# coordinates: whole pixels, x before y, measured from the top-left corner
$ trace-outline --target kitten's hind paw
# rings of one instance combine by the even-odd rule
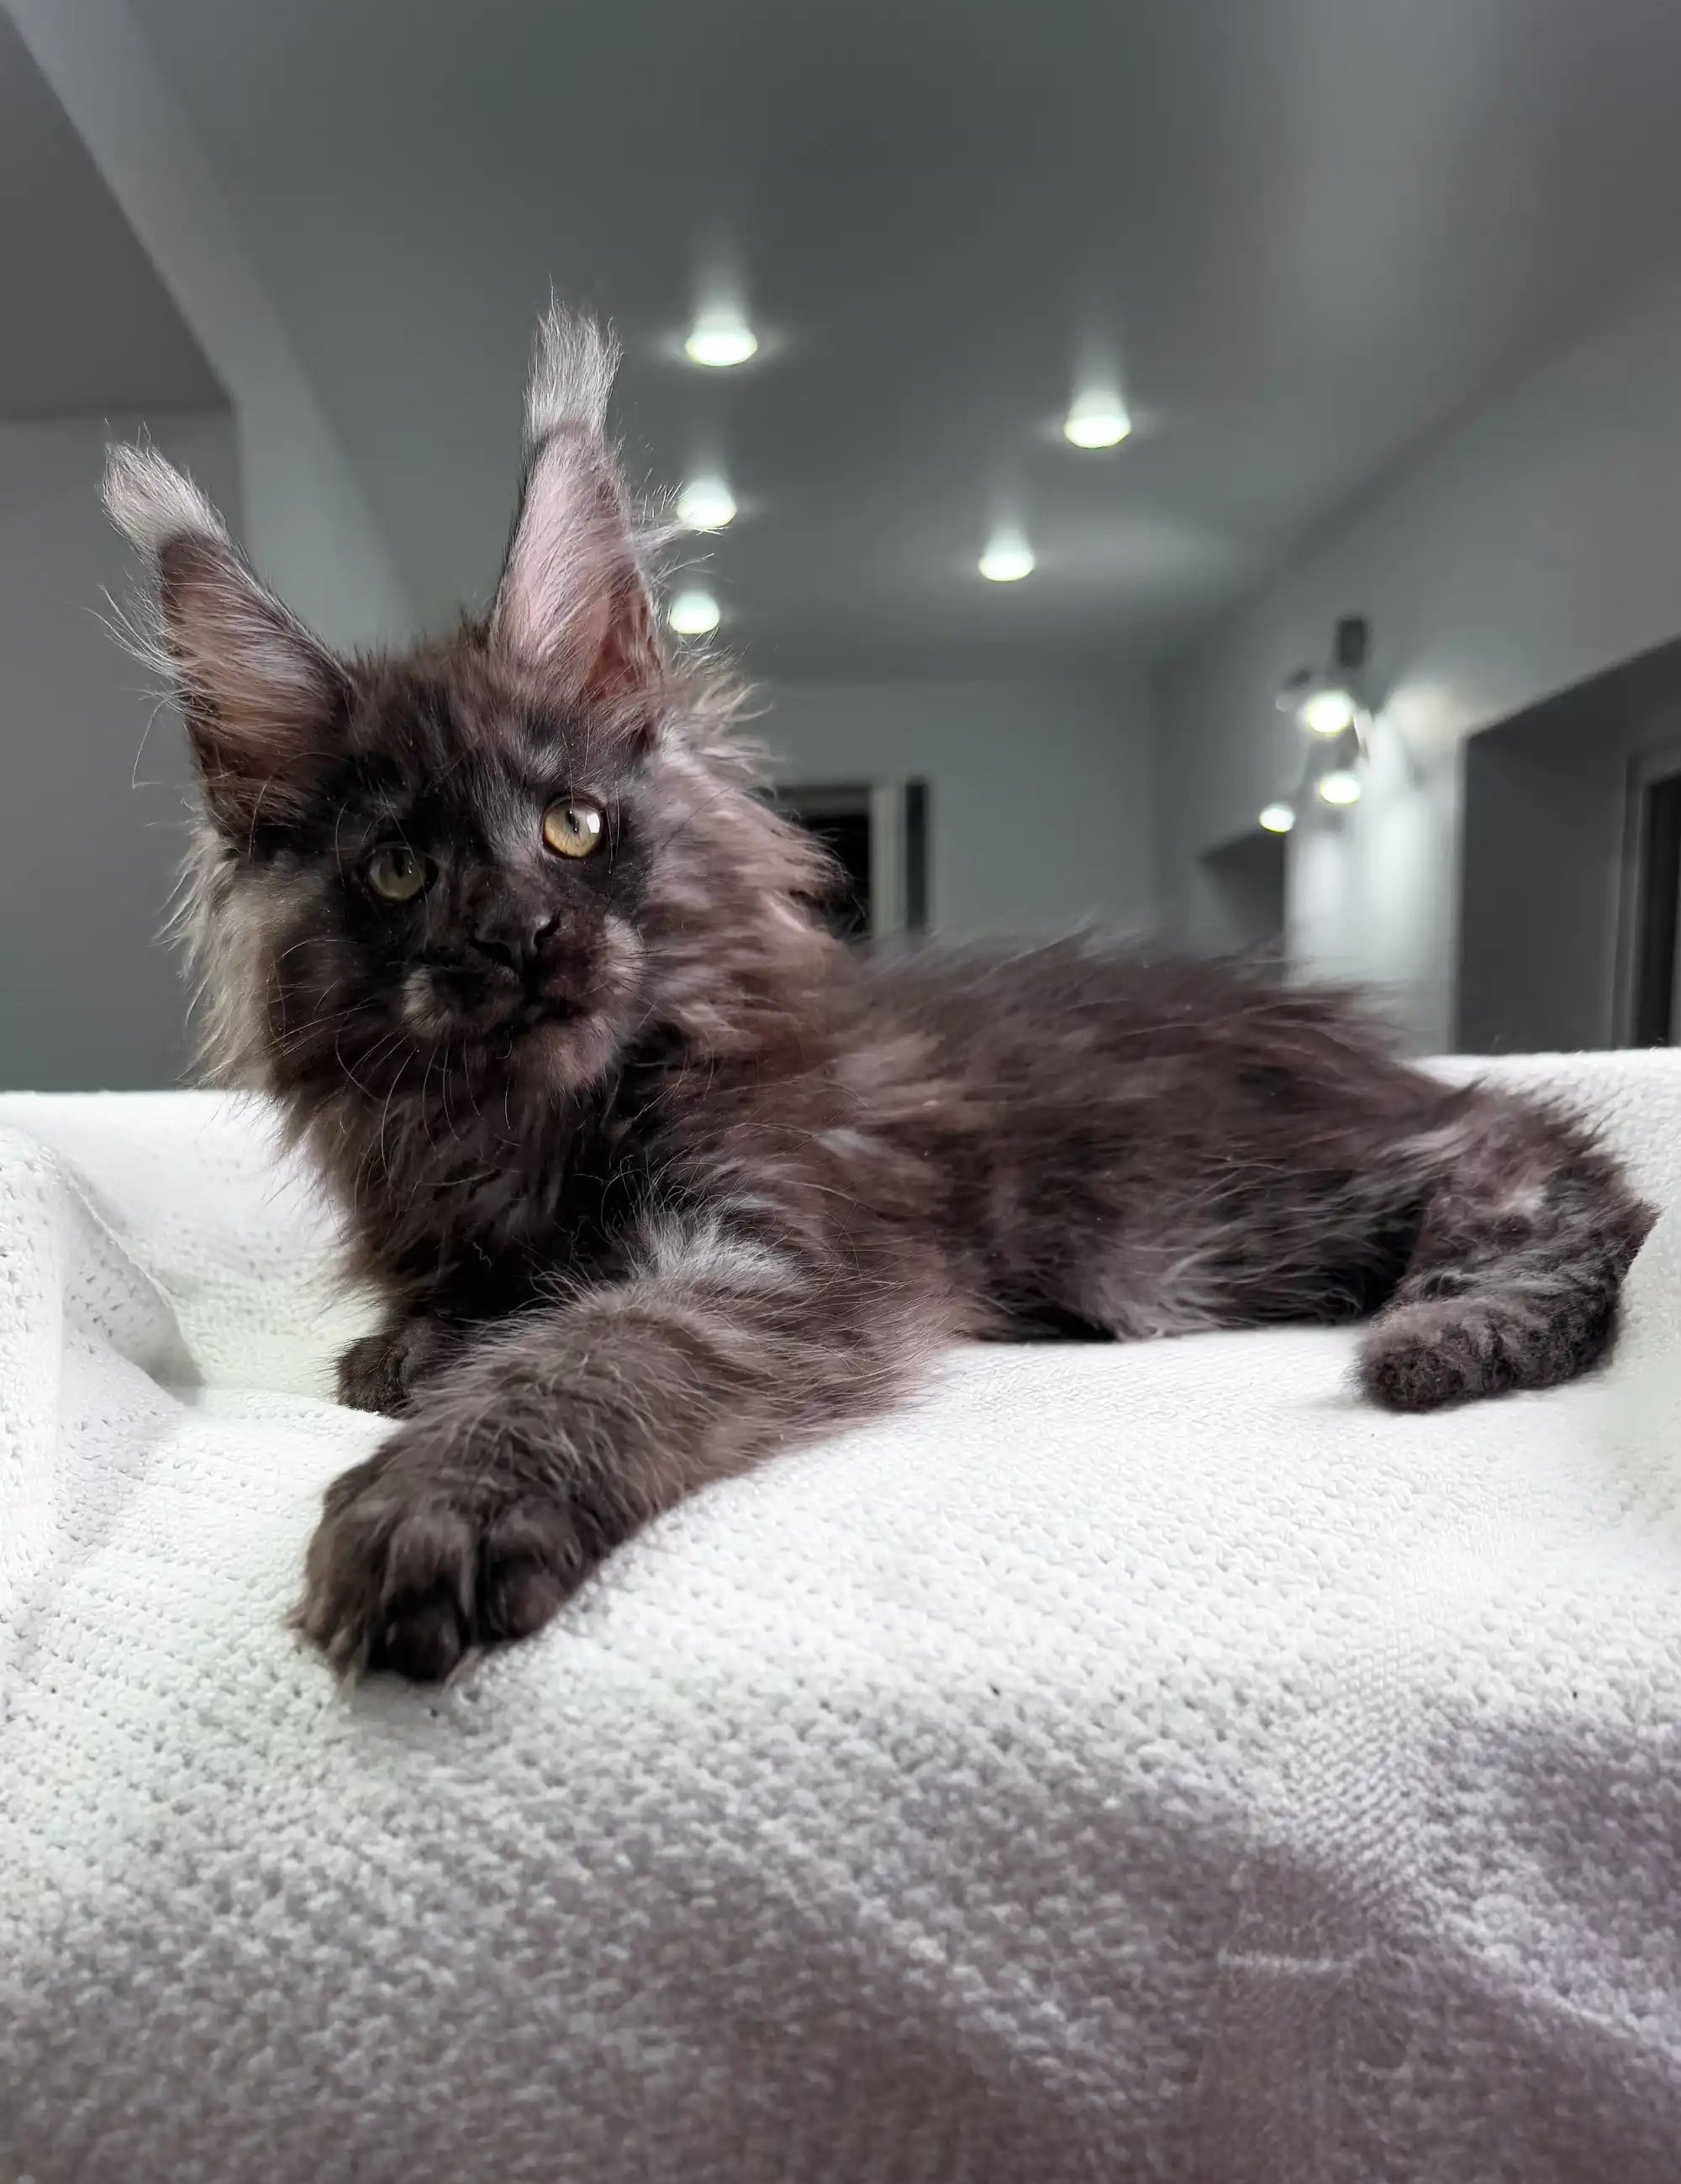
[[[337,1370],[338,1400],[347,1407],[388,1417],[402,1416],[422,1381],[449,1362],[460,1347],[459,1332],[430,1318],[416,1318],[375,1332],[350,1345],[339,1359]]]
[[[1509,1331],[1499,1303],[1462,1298],[1403,1303],[1390,1309],[1376,1321],[1360,1345],[1358,1374],[1365,1394],[1387,1408],[1408,1411],[1434,1409],[1505,1391],[1520,1384],[1522,1377],[1510,1351]]]

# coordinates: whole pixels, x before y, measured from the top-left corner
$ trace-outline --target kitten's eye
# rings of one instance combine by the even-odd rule
[[[552,851],[565,857],[579,859],[589,856],[598,849],[605,837],[605,816],[602,807],[589,798],[579,796],[561,800],[550,805],[544,813],[541,829],[545,844]]]
[[[380,849],[369,858],[365,870],[368,884],[377,894],[391,903],[405,903],[416,898],[427,885],[427,873],[423,861],[406,845],[396,844]]]

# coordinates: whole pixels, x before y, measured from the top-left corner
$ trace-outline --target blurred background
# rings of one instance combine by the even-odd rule
[[[1192,947],[1273,949],[1295,969],[1373,982],[1417,1050],[1580,1047],[1681,1039],[1676,996],[1681,814],[1681,10],[1661,0],[0,0],[0,1082],[36,1087],[169,1084],[186,1067],[178,969],[157,938],[182,835],[183,750],[99,621],[131,576],[96,496],[103,443],[143,423],[232,517],[263,573],[328,638],[348,647],[405,638],[489,597],[512,504],[526,345],[549,288],[612,318],[628,350],[614,419],[638,486],[684,495],[684,564],[666,599],[676,641],[725,644],[756,679],[783,796],[847,859],[853,932],[1053,931],[1086,919]]]

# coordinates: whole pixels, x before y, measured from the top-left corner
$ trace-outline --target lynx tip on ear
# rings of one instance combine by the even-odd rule
[[[115,444],[108,448],[103,491],[103,504],[114,523],[140,550],[155,557],[170,540],[185,536],[208,537],[226,543],[229,534],[215,510],[188,477],[175,468],[148,443]]]
[[[533,352],[526,410],[527,439],[534,448],[562,425],[579,426],[595,437],[603,433],[609,398],[622,353],[613,336],[589,318],[570,312],[553,301],[539,322]]]

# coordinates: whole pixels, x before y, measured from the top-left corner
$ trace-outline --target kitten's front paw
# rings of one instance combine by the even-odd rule
[[[399,1431],[371,1459],[340,1477],[327,1492],[324,1514],[307,1552],[305,1591],[293,1621],[343,1674],[388,1669],[417,1681],[442,1681],[473,1647],[529,1635],[548,1621],[606,1552],[617,1530],[571,1496],[534,1491],[505,1478],[454,1468],[455,1449],[433,1429],[418,1423]]]
[[[460,1344],[458,1334],[433,1320],[416,1319],[377,1331],[353,1343],[338,1362],[337,1379],[338,1401],[348,1407],[388,1417],[402,1416],[422,1379],[446,1362]]]

